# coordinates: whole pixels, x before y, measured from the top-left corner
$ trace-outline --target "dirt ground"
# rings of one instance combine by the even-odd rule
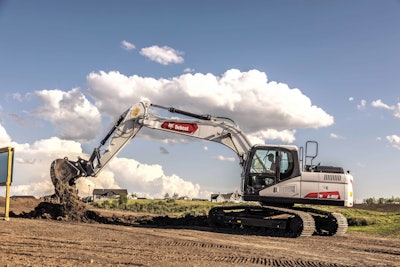
[[[327,237],[313,236],[309,238],[281,238],[256,235],[233,234],[216,231],[208,227],[188,225],[184,226],[131,224],[127,226],[111,224],[70,222],[45,219],[31,219],[11,217],[9,221],[0,220],[0,266],[191,266],[400,266],[400,240],[395,238],[385,238],[354,234],[347,234],[342,237]],[[32,211],[41,200],[29,199],[11,200],[11,211],[16,214]],[[142,214],[131,214],[115,213],[114,217],[127,216],[146,216]],[[113,216],[113,212],[102,212],[103,216]],[[2,213],[4,205],[0,198],[0,214]]]

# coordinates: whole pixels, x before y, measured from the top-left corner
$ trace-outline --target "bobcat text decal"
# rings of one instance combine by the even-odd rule
[[[192,134],[198,129],[198,125],[194,123],[187,123],[171,122],[165,121],[167,122],[162,123],[161,128],[179,132]]]

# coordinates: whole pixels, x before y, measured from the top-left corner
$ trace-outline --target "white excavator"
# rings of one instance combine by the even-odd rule
[[[97,148],[96,147],[88,160],[79,157],[77,161],[71,161],[67,158],[54,160],[51,165],[50,173],[53,184],[56,188],[63,184],[74,185],[76,180],[81,177],[97,176],[103,169],[126,145],[144,127],[193,137],[223,144],[233,150],[237,155],[242,168],[241,179],[242,198],[245,204],[238,206],[220,206],[212,208],[208,215],[208,223],[214,227],[231,227],[239,229],[262,229],[272,235],[295,237],[303,237],[315,234],[322,235],[339,236],[345,234],[347,230],[347,220],[342,214],[313,208],[309,205],[327,205],[353,207],[353,176],[339,167],[316,165],[312,163],[318,153],[318,143],[314,141],[308,141],[305,146],[299,149],[295,146],[287,145],[252,145],[233,120],[225,117],[216,117],[209,115],[200,115],[170,107],[166,107],[154,104],[147,100],[143,100],[132,106],[121,115]],[[185,116],[167,118],[160,115],[154,110],[179,114]]]

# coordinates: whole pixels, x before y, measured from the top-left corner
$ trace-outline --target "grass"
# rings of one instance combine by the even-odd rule
[[[107,200],[91,203],[96,207],[108,209],[118,209],[127,210],[135,212],[142,212],[161,215],[176,216],[184,216],[189,214],[195,216],[207,215],[209,210],[213,207],[222,205],[222,204],[213,202],[205,201],[172,200],[151,200],[147,199],[129,200],[123,203],[117,199],[115,200]],[[371,235],[393,237],[400,238],[400,211],[389,212],[377,211],[353,208],[334,207],[326,206],[317,206],[315,208],[333,212],[337,212],[341,213],[347,218],[349,225],[348,232],[353,233],[367,234]],[[234,204],[224,204],[225,205],[236,205]]]
[[[361,209],[353,208],[331,207],[324,207],[320,206],[317,208],[333,212],[338,212],[343,214],[347,218],[349,226],[348,232],[353,233],[369,234],[370,235],[393,237],[400,238],[400,211],[391,212],[377,211]]]
[[[170,199],[172,200],[153,200],[147,199],[127,200],[127,203],[120,204],[117,199],[115,200],[107,200],[91,203],[96,207],[100,208],[113,209],[120,209],[127,210],[135,212],[141,212],[155,214],[159,215],[178,216],[184,216],[188,214],[195,216],[206,215],[211,208],[220,204],[215,203],[207,201],[200,201],[178,200]]]
[[[367,224],[361,225],[355,224],[349,228],[351,232],[362,233],[376,235],[397,237],[400,238],[400,212],[383,212],[364,210],[360,210],[356,209],[354,210],[346,210],[342,213],[349,219],[355,219],[354,222],[361,218],[365,220]]]

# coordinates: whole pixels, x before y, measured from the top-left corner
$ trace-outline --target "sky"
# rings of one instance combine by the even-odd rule
[[[309,140],[319,141],[319,154],[314,163],[342,167],[354,176],[356,202],[371,197],[399,197],[400,175],[398,170],[400,149],[400,1],[391,0],[377,1],[362,0],[346,1],[208,1],[49,1],[0,1],[0,147],[15,147],[14,170],[11,194],[43,196],[54,193],[48,172],[53,159],[67,157],[72,160],[88,157],[121,113],[144,98],[155,104],[182,109],[194,113],[228,117],[234,120],[254,144],[289,144],[301,147]],[[131,193],[152,198],[162,197],[166,194],[209,199],[210,193],[225,193],[240,190],[240,165],[235,153],[220,144],[144,129],[116,156],[98,177],[78,179],[77,186],[82,197],[95,188],[125,188]]]

